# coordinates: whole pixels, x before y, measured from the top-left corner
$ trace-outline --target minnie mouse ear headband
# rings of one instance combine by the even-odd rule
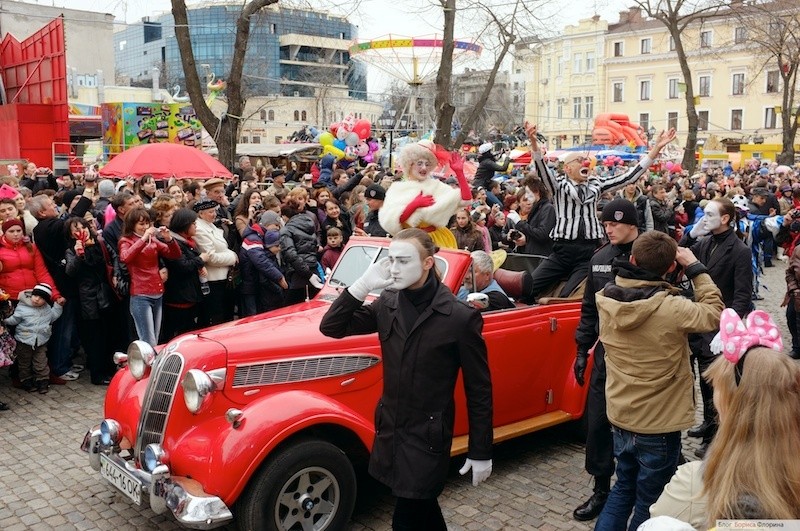
[[[711,343],[711,350],[716,354],[723,354],[728,361],[735,364],[735,381],[738,386],[742,377],[743,366],[746,355],[751,348],[762,346],[777,351],[783,351],[783,343],[779,329],[770,315],[762,310],[755,310],[746,316],[744,323],[733,309],[727,308],[721,313],[720,331]]]

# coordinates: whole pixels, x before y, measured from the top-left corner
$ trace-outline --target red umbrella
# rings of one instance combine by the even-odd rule
[[[139,177],[146,174],[150,174],[156,179],[166,179],[171,177],[182,178],[196,178],[205,179],[214,177],[229,178],[233,175],[218,161],[200,149],[179,144],[163,143],[152,143],[131,148],[117,155],[99,171],[101,176],[123,178],[129,176]]]

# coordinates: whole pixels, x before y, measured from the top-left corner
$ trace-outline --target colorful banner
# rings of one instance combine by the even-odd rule
[[[165,104],[149,103],[107,103],[101,105],[103,129],[103,141],[107,154],[113,154],[135,146],[147,143],[176,143],[188,146],[201,146],[202,126],[190,104],[182,103]]]

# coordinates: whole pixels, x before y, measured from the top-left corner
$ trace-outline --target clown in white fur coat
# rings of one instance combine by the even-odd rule
[[[455,238],[447,226],[449,221],[463,201],[470,201],[471,192],[463,172],[463,162],[458,153],[439,152],[443,156],[447,155],[450,168],[455,173],[459,183],[459,189],[455,189],[430,176],[431,172],[439,165],[434,144],[421,142],[404,147],[398,159],[407,180],[392,184],[386,194],[385,201],[378,214],[380,225],[390,234],[395,234],[404,228],[417,227],[429,233],[435,244],[441,248],[457,248]]]

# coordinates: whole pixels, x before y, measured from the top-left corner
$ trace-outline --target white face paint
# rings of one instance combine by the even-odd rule
[[[423,265],[419,249],[409,241],[399,240],[391,242],[388,251],[389,264],[389,269],[393,282],[390,287],[399,290],[405,289],[419,281],[423,274]]]
[[[704,215],[706,219],[705,223],[707,228],[711,231],[718,229],[721,225],[721,217],[719,207],[716,202],[710,201],[704,209]]]

